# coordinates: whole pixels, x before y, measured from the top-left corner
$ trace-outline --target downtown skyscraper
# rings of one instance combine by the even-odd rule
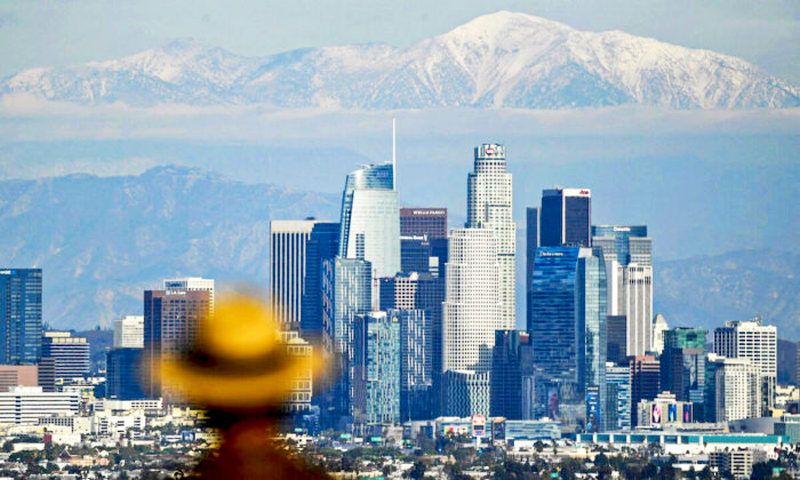
[[[42,329],[42,269],[0,269],[0,364],[33,364],[39,361],[41,353]]]
[[[608,314],[614,316],[626,316],[626,339],[624,355],[633,356],[641,355],[654,350],[653,329],[653,287],[652,242],[647,233],[647,227],[643,225],[592,225],[592,245],[602,248],[605,261],[608,284]]]
[[[565,245],[587,247],[591,246],[591,190],[586,188],[554,188],[543,191],[539,216],[539,245],[546,247],[551,246],[555,247]]]
[[[494,144],[483,144],[475,148],[474,157],[474,170],[468,174],[467,221],[465,226],[469,229],[484,228],[494,232],[498,269],[498,278],[497,289],[501,305],[498,329],[513,329],[515,325],[515,293],[516,277],[515,273],[516,229],[512,214],[512,175],[508,171],[504,145]]]

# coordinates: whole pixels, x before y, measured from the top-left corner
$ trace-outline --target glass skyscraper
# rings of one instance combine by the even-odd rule
[[[703,418],[704,388],[706,376],[706,342],[707,330],[698,328],[677,327],[664,332],[664,349],[660,357],[661,389],[674,393],[679,401],[693,401],[697,418]]]
[[[394,424],[400,422],[401,388],[401,328],[399,315],[390,315],[382,311],[357,316],[354,325],[353,358],[353,417],[358,423],[373,424]]]
[[[41,354],[42,328],[42,269],[0,269],[0,364],[33,364],[39,361]]]
[[[537,373],[536,400],[537,413],[570,423],[583,421],[588,427],[597,428],[602,424],[602,412],[605,396],[606,330],[606,280],[602,252],[598,249],[574,247],[541,247],[537,250],[529,303],[531,310],[528,328],[533,346],[533,360]]]
[[[543,191],[540,216],[539,235],[541,246],[560,246],[565,245],[591,247],[590,229],[591,221],[591,190],[583,188],[556,188]]]
[[[362,258],[370,262],[374,271],[374,278],[391,277],[401,270],[400,259],[400,227],[398,194],[394,187],[394,179],[393,164],[389,162],[383,164],[363,166],[349,174],[346,178],[342,200],[339,258]]]

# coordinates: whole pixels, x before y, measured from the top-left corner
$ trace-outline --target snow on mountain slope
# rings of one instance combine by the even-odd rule
[[[800,92],[795,86],[771,76],[743,60],[705,50],[693,50],[616,31],[595,33],[580,31],[563,24],[530,15],[502,11],[477,18],[442,35],[426,39],[406,49],[377,44],[301,49],[262,58],[240,57],[222,49],[184,40],[119,59],[63,68],[38,68],[21,72],[0,83],[0,94],[28,93],[48,99],[90,104],[119,102],[142,106],[164,103],[204,104],[264,104],[282,107],[331,107],[377,109],[442,107],[447,106],[537,108],[591,107],[634,103],[682,109],[789,107],[800,106]]]

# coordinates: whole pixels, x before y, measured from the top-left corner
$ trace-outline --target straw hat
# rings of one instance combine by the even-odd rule
[[[276,406],[284,400],[297,379],[306,379],[311,382],[312,367],[319,364],[310,357],[289,355],[285,344],[281,342],[278,325],[267,306],[254,298],[242,295],[234,295],[219,301],[212,316],[201,320],[196,341],[185,355],[178,358],[161,360],[161,382],[176,385],[189,400],[208,406],[220,408],[255,408]]]

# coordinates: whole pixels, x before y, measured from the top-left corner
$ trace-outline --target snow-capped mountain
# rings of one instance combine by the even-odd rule
[[[220,49],[185,40],[119,59],[63,68],[36,68],[13,75],[0,84],[0,94],[28,93],[48,99],[90,104],[120,102],[140,106],[168,103],[203,105],[226,104],[264,104],[279,107],[331,107],[377,109],[465,106],[477,107],[564,108],[632,104],[654,105],[682,109],[782,107],[800,106],[800,89],[774,77],[743,60],[705,50],[689,49],[616,31],[582,32],[563,24],[530,15],[502,11],[477,18],[453,30],[403,49],[377,44],[301,49],[261,58],[239,56]]]

